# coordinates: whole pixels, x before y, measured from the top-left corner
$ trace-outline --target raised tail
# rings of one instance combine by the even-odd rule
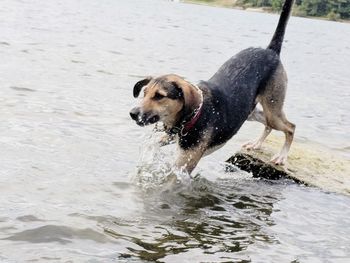
[[[280,54],[283,41],[285,32],[286,26],[288,22],[294,0],[285,0],[279,20],[278,24],[272,39],[270,43],[267,48],[272,50],[276,52],[278,55]]]

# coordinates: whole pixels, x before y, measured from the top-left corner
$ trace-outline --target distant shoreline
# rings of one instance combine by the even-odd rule
[[[232,9],[248,11],[253,12],[266,13],[277,14],[277,12],[275,12],[265,7],[251,7],[245,8],[239,5],[232,5],[232,3],[228,4],[226,3],[225,5],[225,1],[217,1],[209,2],[201,0],[180,0],[180,2],[192,4],[196,4],[200,5],[216,7],[228,8]],[[294,14],[291,15],[293,16],[300,17],[310,19],[314,19],[328,21],[333,22],[350,23],[350,20],[343,19],[331,20],[324,16],[302,16]]]

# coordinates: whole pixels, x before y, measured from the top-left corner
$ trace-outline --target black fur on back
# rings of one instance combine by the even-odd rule
[[[237,132],[254,108],[256,104],[255,99],[258,94],[266,84],[270,76],[273,74],[280,62],[278,54],[271,50],[258,48],[249,48],[240,52],[223,64],[213,77],[206,81],[200,82],[198,86],[203,91],[204,101],[201,116],[193,128],[185,136],[179,135],[179,143],[181,148],[186,149],[194,146],[200,142],[202,136],[208,129],[212,129],[212,133],[208,147],[213,147],[224,143],[232,137]]]

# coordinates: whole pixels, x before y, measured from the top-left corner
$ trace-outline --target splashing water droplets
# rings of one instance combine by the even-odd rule
[[[152,132],[148,137],[147,135],[140,149],[140,157],[138,162],[137,171],[134,180],[139,187],[143,190],[148,191],[156,189],[167,188],[171,186],[186,184],[191,180],[190,176],[185,172],[174,168],[174,165],[176,153],[176,148],[173,144],[166,147],[161,147],[159,143],[159,133]]]

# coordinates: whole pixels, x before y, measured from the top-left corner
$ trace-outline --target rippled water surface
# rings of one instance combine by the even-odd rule
[[[135,103],[132,94],[133,84],[143,76],[174,72],[196,81],[209,78],[227,58],[247,46],[266,46],[279,18],[273,15],[177,3],[169,1],[90,0],[38,1],[1,0],[0,8],[0,262],[141,262],[149,260],[170,262],[350,262],[350,198],[284,181],[271,182],[253,179],[242,172],[225,173],[223,162],[245,141],[258,135],[262,129],[261,125],[249,123],[223,148],[201,161],[192,178],[180,175],[176,185],[169,186],[165,180],[175,149],[172,145],[159,150],[153,143],[154,136],[150,136],[151,128],[142,129],[129,120],[128,111]],[[290,79],[286,107],[289,119],[297,124],[297,140],[317,143],[346,157],[350,156],[349,87],[350,25],[292,17],[289,24],[282,56]]]

